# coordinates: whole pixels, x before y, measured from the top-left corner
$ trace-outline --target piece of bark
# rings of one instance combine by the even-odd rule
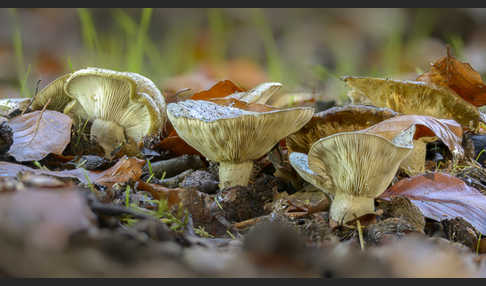
[[[386,219],[375,224],[372,224],[365,228],[364,233],[363,231],[365,241],[372,244],[379,245],[387,242],[392,240],[396,238],[401,238],[407,234],[413,232],[417,232],[416,227],[407,220],[400,217],[395,217]]]
[[[388,218],[392,217],[401,218],[403,219],[413,226],[415,231],[422,233],[424,233],[425,219],[421,211],[407,198],[402,196],[397,196],[388,201],[382,200],[378,200],[378,209],[382,209],[384,212],[384,217]]]
[[[8,151],[10,147],[13,143],[13,132],[10,126],[8,126],[7,121],[4,121],[0,123],[0,154],[3,154]]]
[[[476,251],[478,239],[478,235],[477,232],[472,225],[460,217],[457,217],[453,219],[448,219],[441,221],[446,235],[449,240],[463,244],[470,248],[472,251]]]
[[[211,173],[201,170],[197,170],[186,176],[185,177],[179,187],[186,189],[195,189],[202,192],[210,194],[216,193],[220,187],[218,185],[219,183],[215,176]]]
[[[185,170],[185,171],[175,176],[162,180],[158,180],[158,182],[157,183],[163,186],[170,188],[175,188],[179,187],[179,186],[184,179],[192,173],[195,171],[192,169],[188,169],[190,170]]]

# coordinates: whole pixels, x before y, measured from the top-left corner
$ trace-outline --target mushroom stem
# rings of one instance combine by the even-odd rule
[[[253,161],[246,161],[237,163],[233,162],[229,162],[220,162],[219,167],[219,179],[220,181],[219,186],[221,190],[225,188],[239,185],[242,186],[247,186],[248,184],[253,167]]]
[[[111,158],[111,152],[125,142],[124,128],[112,121],[108,121],[100,119],[95,119],[92,124],[90,132],[90,136],[92,140],[96,140],[100,146],[104,149],[105,153],[105,157]]]
[[[336,193],[332,202],[330,209],[330,218],[337,222],[339,225],[344,224],[354,219],[362,216],[369,213],[374,213],[374,199],[370,197],[360,197],[347,194],[340,193]]]

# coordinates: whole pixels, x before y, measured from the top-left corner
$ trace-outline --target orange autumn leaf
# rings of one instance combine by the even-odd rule
[[[229,80],[225,80],[219,82],[213,86],[208,90],[202,91],[195,94],[191,97],[191,99],[196,100],[206,100],[210,99],[215,98],[225,97],[236,92],[241,92],[245,91],[234,84],[234,83]]]
[[[457,59],[450,55],[450,51],[449,48],[447,56],[433,63],[430,71],[418,76],[417,81],[425,82],[447,87],[453,90],[466,101],[476,106],[486,105],[486,86],[482,80],[480,74],[472,68],[470,64],[458,61]]]
[[[173,189],[165,187],[161,185],[148,183],[142,181],[138,181],[136,185],[136,189],[148,192],[157,200],[164,199],[168,201],[168,206],[170,207],[179,205],[182,200],[180,194],[186,191],[185,189],[177,188]]]

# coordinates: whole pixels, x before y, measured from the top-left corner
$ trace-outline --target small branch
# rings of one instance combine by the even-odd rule
[[[357,226],[359,239],[360,245],[362,252],[364,249],[364,243],[362,231],[361,225],[359,219],[356,220]]]
[[[48,99],[48,100],[41,111],[40,115],[36,123],[36,127],[35,128],[34,133],[31,140],[25,145],[30,145],[36,136],[39,128],[40,123],[42,119],[43,114],[45,111],[47,107],[51,100],[51,98]]]
[[[252,218],[241,222],[234,223],[233,225],[235,228],[240,229],[246,228],[255,224],[260,221],[265,217],[263,216],[259,217]]]
[[[152,170],[156,177],[160,177],[166,171],[166,177],[170,178],[179,174],[189,169],[193,169],[195,170],[200,169],[205,167],[204,163],[199,156],[195,155],[183,155],[178,157],[167,160],[164,160],[151,163],[152,167]],[[148,172],[148,164],[143,167],[144,172]]]
[[[34,101],[38,93],[39,85],[41,81],[40,79],[37,81],[35,93],[30,102],[28,105],[21,114],[21,115],[25,115],[24,114],[30,107]],[[49,100],[50,102],[50,99]]]

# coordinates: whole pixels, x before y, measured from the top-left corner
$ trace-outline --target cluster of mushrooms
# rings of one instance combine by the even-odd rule
[[[238,92],[225,97],[206,100],[196,100],[192,99],[166,104],[164,97],[152,81],[136,73],[120,72],[97,68],[87,68],[63,76],[52,82],[37,95],[32,105],[33,109],[41,109],[45,107],[69,114],[79,126],[87,121],[91,123],[90,136],[98,142],[109,159],[114,150],[121,145],[130,146],[135,155],[147,137],[160,137],[167,118],[182,139],[208,159],[219,163],[219,177],[221,189],[239,185],[244,186],[248,185],[254,161],[265,156],[281,139],[286,139],[290,164],[303,179],[326,193],[332,199],[330,218],[340,224],[345,224],[363,215],[374,212],[374,199],[384,192],[390,184],[399,168],[412,170],[414,166],[424,166],[412,162],[425,160],[425,143],[415,138],[415,125],[406,126],[401,132],[387,135],[373,132],[373,126],[396,116],[400,113],[430,115],[453,119],[468,126],[477,127],[479,114],[454,96],[445,94],[431,106],[439,106],[439,111],[426,108],[427,95],[417,95],[417,100],[406,99],[400,82],[392,82],[391,92],[373,95],[377,91],[373,87],[379,79],[345,77],[345,82],[353,88],[349,96],[357,103],[373,104],[375,106],[353,105],[337,107],[315,114],[312,107],[277,108],[264,103],[282,87],[280,83],[264,83],[247,92]],[[375,99],[370,102],[357,102],[359,98]],[[471,112],[455,112],[459,107]],[[360,113],[350,113],[357,108]]]

